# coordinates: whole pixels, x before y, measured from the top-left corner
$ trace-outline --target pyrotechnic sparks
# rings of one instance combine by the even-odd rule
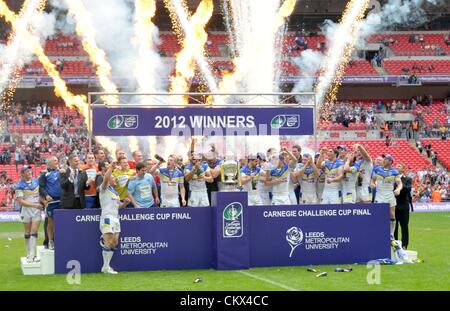
[[[286,18],[288,18],[292,13],[295,7],[297,0],[285,0],[284,2],[278,11],[278,12],[275,18],[274,25],[275,31],[278,31],[279,27],[283,26],[285,24]]]
[[[170,78],[171,82],[169,90],[172,93],[181,93],[188,92],[190,87],[190,82],[195,74],[195,61],[199,66],[200,70],[207,82],[209,89],[214,92],[217,90],[217,86],[208,64],[203,56],[204,52],[204,47],[208,37],[205,28],[213,13],[213,0],[202,0],[193,16],[189,19],[185,9],[180,0],[171,0],[170,4],[166,0],[166,5],[169,10],[175,12],[171,17],[176,15],[180,24],[184,31],[184,38],[182,42],[182,50],[177,54],[176,59],[175,75]],[[187,104],[187,97],[180,98],[172,97],[178,103]]]
[[[100,84],[106,93],[117,93],[118,91],[117,87],[111,80],[111,67],[107,60],[105,52],[97,46],[95,36],[94,27],[91,20],[89,12],[85,8],[81,0],[71,0],[67,1],[69,14],[73,14],[76,20],[76,32],[82,39],[82,43],[83,47],[88,54],[90,59],[96,68],[96,73],[99,79]],[[109,104],[118,104],[119,100],[116,96],[104,96],[103,99]]]
[[[86,97],[83,95],[74,95],[69,91],[65,82],[61,77],[56,67],[45,54],[44,50],[41,45],[38,37],[30,33],[26,33],[24,36],[29,43],[30,41],[34,53],[38,58],[49,75],[53,80],[55,91],[55,95],[62,98],[66,105],[71,108],[78,108],[84,117],[85,124],[86,124],[90,130],[90,124],[87,124],[88,116],[88,107]],[[4,16],[6,20],[11,23],[14,29],[19,16],[16,16],[14,12],[10,10],[3,2],[0,2],[1,11],[0,15]]]
[[[153,92],[157,91],[157,84],[156,80],[158,75],[156,70],[157,62],[160,62],[160,58],[156,52],[155,44],[153,36],[157,31],[156,27],[152,21],[152,19],[155,15],[156,9],[156,4],[155,0],[135,0],[135,42],[138,47],[139,56],[135,66],[134,71],[138,84],[140,92]]]
[[[15,86],[17,86],[20,80],[20,72],[18,68],[24,65],[28,53],[31,53],[23,43],[28,34],[33,19],[36,14],[42,11],[45,5],[46,0],[27,0],[24,3],[20,12],[17,17],[14,16],[14,12],[10,11],[9,9],[3,1],[0,2],[0,15],[4,16],[6,20],[12,24],[13,30],[9,36],[8,43],[3,50],[0,60],[0,64],[2,64],[0,72],[0,93],[2,93],[6,86],[9,84],[11,85],[4,99],[8,100],[14,93]]]
[[[275,6],[280,2],[272,1],[273,7],[266,5],[262,6],[260,1],[251,0],[245,3],[237,0],[231,0],[231,7],[232,14],[228,12],[223,12],[227,16],[232,15],[233,25],[233,29],[239,29],[239,33],[235,33],[235,45],[240,55],[233,59],[234,70],[222,76],[222,80],[219,84],[219,91],[223,93],[248,92],[263,92],[272,91],[274,83],[275,47],[276,43],[275,37],[281,26],[283,26],[287,17],[291,15],[295,7],[296,0],[286,0],[279,9]]]
[[[347,5],[340,22],[333,35],[333,39],[326,54],[326,58],[321,67],[321,74],[316,85],[315,90],[320,111],[320,115],[326,118],[331,112],[331,107],[329,106],[336,97],[337,92],[341,79],[344,74],[345,67],[350,59],[354,46],[357,40],[360,27],[360,23],[369,4],[369,0],[351,0]],[[328,101],[324,103],[324,98],[332,83],[336,83],[327,97]]]

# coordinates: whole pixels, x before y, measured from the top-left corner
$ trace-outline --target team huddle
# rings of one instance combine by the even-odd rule
[[[170,155],[166,161],[161,158],[144,160],[140,151],[133,152],[133,160],[128,160],[123,150],[116,150],[116,161],[108,160],[103,150],[99,149],[86,155],[84,165],[77,154],[69,156],[67,166],[61,167],[57,158],[53,156],[47,159],[47,169],[36,179],[32,177],[32,168],[26,165],[21,169],[22,177],[16,187],[16,196],[21,208],[21,216],[24,224],[28,263],[36,260],[37,234],[41,217],[41,209],[46,211],[46,240],[43,244],[54,250],[54,211],[59,208],[101,208],[100,230],[104,264],[101,272],[112,274],[116,273],[109,264],[117,245],[120,231],[119,208],[128,207],[143,208],[158,207],[203,207],[210,206],[212,191],[220,191],[224,180],[223,161],[213,149],[204,154],[194,152],[192,144],[188,163],[183,163],[182,157]],[[356,144],[351,152],[345,145],[332,149],[323,148],[314,157],[309,154],[301,154],[301,146],[295,145],[290,151],[285,147],[278,151],[272,147],[265,153],[249,154],[246,159],[234,160],[238,169],[236,191],[248,192],[248,205],[275,205],[365,203],[389,203],[391,210],[391,236],[395,226],[395,215],[396,197],[403,186],[400,177],[406,167],[400,163],[395,170],[392,166],[394,159],[388,154],[373,160],[362,145]]]

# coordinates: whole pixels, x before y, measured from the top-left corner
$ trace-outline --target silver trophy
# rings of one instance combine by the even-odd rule
[[[224,177],[222,181],[223,183],[228,184],[237,184],[238,182],[238,165],[237,161],[231,160],[226,160],[223,164]]]
[[[221,172],[222,170],[221,179],[221,187],[220,191],[237,191],[239,181],[238,177],[239,167],[238,162],[234,158],[233,154],[227,153],[225,159],[222,163]]]

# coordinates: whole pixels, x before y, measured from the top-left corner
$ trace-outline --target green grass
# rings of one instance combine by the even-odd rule
[[[314,273],[307,272],[305,267],[283,267],[261,268],[239,271],[193,270],[179,271],[123,272],[116,275],[90,274],[82,274],[80,285],[71,285],[66,282],[66,275],[34,276],[23,276],[20,269],[19,258],[24,255],[24,245],[22,235],[22,225],[18,223],[0,223],[0,290],[83,290],[87,291],[98,290],[173,290],[177,291],[198,290],[248,290],[252,291],[271,290],[450,290],[450,213],[412,213],[410,223],[410,249],[418,251],[420,257],[425,259],[425,263],[419,264],[387,266],[381,266],[381,284],[371,285],[367,284],[367,275],[369,271],[365,265],[353,266],[353,271],[349,273],[334,273],[335,266],[320,266],[320,271],[328,271],[328,277],[316,278]],[[193,282],[196,277],[201,277],[204,281],[200,283]]]

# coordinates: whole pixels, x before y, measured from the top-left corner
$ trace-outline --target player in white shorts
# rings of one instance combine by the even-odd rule
[[[387,155],[383,155],[383,166],[376,166],[373,171],[371,187],[376,189],[375,203],[389,203],[390,207],[390,228],[391,240],[393,240],[393,236],[395,228],[395,214],[396,200],[395,196],[399,195],[402,188],[403,187],[400,173],[394,168],[392,166],[394,159],[390,154],[385,154]]]
[[[169,155],[167,163],[167,168],[156,168],[164,162],[161,161],[150,169],[150,173],[156,172],[160,176],[161,184],[161,207],[180,207],[180,202],[179,197],[181,193],[182,203],[181,201],[182,206],[186,206],[185,196],[184,177],[183,173],[176,166],[176,157],[173,155]]]
[[[213,177],[211,176],[209,167],[207,163],[201,161],[202,157],[198,154],[193,154],[193,162],[187,164],[184,170],[184,175],[185,179],[189,182],[189,191],[188,206],[197,207],[205,207],[210,205],[207,193],[206,182],[213,182]]]
[[[288,150],[285,146],[282,150],[283,153],[286,153],[287,157],[286,157],[285,161],[289,166],[289,173],[291,177],[290,179],[289,177],[289,183],[288,187],[289,191],[290,205],[296,205],[298,204],[296,195],[295,194],[295,190],[298,185],[298,182],[296,178],[293,179],[292,176],[296,168],[299,163],[298,162],[299,158]],[[293,148],[293,150],[298,150],[299,146],[295,147],[297,148]]]
[[[343,177],[343,164],[341,160],[337,158],[340,152],[336,149],[328,149],[323,148],[320,153],[319,161],[319,167],[324,171],[325,177],[325,181],[324,188],[321,200],[321,204],[340,204],[341,202],[339,195],[339,193],[341,186],[341,181]],[[325,152],[329,160],[322,161],[325,157]]]
[[[32,177],[32,167],[24,165],[21,169],[21,178],[16,187],[15,192],[17,200],[21,207],[20,215],[24,226],[24,236],[27,255],[27,262],[29,263],[38,261],[36,254],[36,250],[38,234],[41,218],[41,212],[45,206],[40,202],[39,189],[39,181]]]
[[[131,200],[127,197],[121,203],[118,192],[114,188],[116,184],[116,178],[112,174],[118,163],[114,162],[108,167],[102,183],[99,187],[99,197],[101,209],[100,226],[100,230],[102,234],[101,241],[103,261],[101,272],[108,274],[118,274],[110,265],[110,262],[115,250],[117,249],[120,231],[121,231],[119,217],[119,208],[123,208],[129,204]]]
[[[343,203],[356,203],[357,195],[356,187],[358,176],[358,167],[355,156],[351,153],[348,153],[346,161],[344,165],[344,175],[342,183],[343,183],[342,198],[343,196]]]
[[[357,186],[357,202],[372,203],[372,195],[370,191],[370,184],[372,173],[373,167],[373,163],[372,159],[367,151],[363,146],[359,144],[355,144],[354,147],[355,154],[358,159],[356,163],[359,169],[359,179],[361,180],[361,184]]]
[[[316,185],[318,202],[320,203],[321,201],[322,196],[325,182],[325,175],[323,170],[321,169],[319,169],[319,176],[317,179]],[[318,168],[319,164],[318,166],[318,160],[320,155],[318,152],[315,156],[315,163]]]
[[[317,204],[318,202],[317,192],[316,185],[317,180],[320,175],[320,172],[313,160],[312,156],[308,154],[304,154],[302,158],[302,163],[297,164],[297,166],[293,174],[292,178],[300,181],[301,191],[300,204]]]
[[[272,169],[269,174],[269,178],[265,182],[267,186],[272,186],[272,205],[290,205],[291,203],[289,196],[289,182],[290,176],[289,167],[287,163],[285,163],[285,154],[280,154],[278,159],[276,168]]]
[[[264,206],[268,206],[271,205],[271,199],[269,193],[270,192],[271,192],[272,187],[268,185],[266,185],[266,181],[269,177],[270,171],[274,168],[272,164],[271,163],[266,161],[266,156],[264,153],[260,152],[257,154],[258,162],[259,162],[258,166],[260,169],[260,176],[258,180],[257,186],[257,190],[261,201]]]
[[[257,189],[258,185],[258,180],[260,176],[260,167],[257,166],[257,155],[252,154],[247,157],[248,160],[247,165],[242,168],[240,173],[241,179],[241,183],[244,191],[248,192],[248,206],[262,205],[263,204],[260,197]]]

